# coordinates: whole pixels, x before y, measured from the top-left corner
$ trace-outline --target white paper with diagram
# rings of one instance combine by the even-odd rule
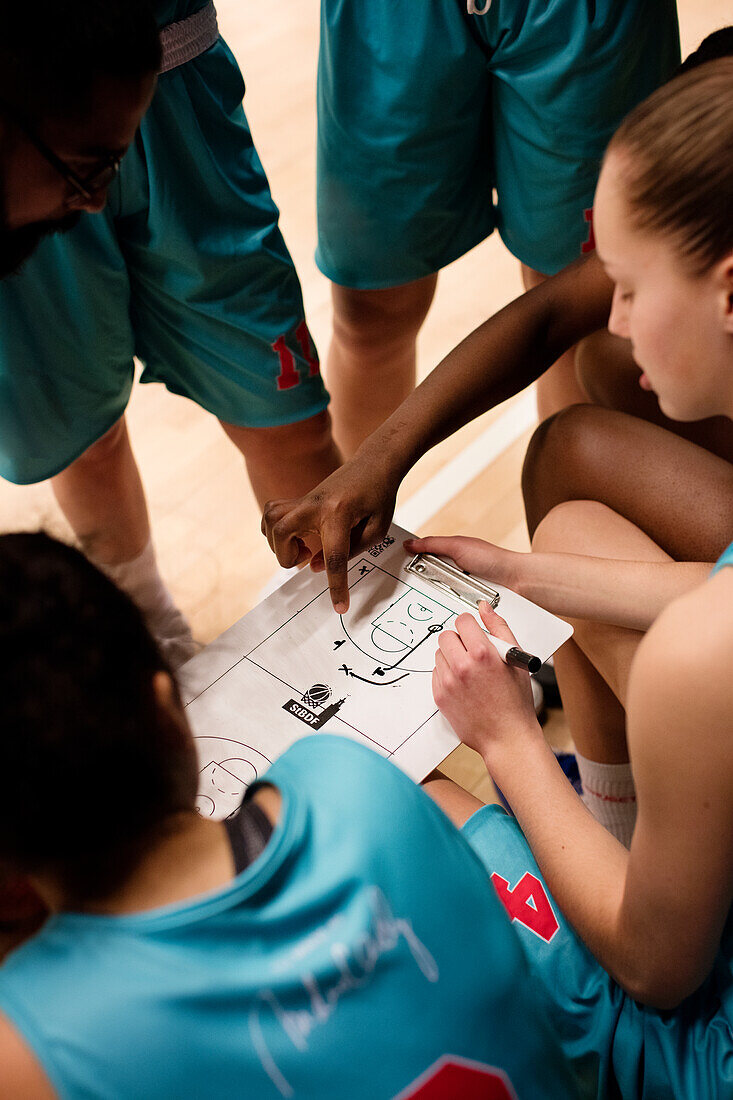
[[[180,674],[181,690],[201,760],[200,813],[222,818],[236,809],[247,786],[296,739],[315,731],[338,733],[360,740],[396,763],[415,779],[423,779],[458,743],[432,699],[431,680],[439,634],[469,608],[460,598],[405,569],[411,558],[401,546],[408,533],[393,525],[386,539],[351,560],[348,572],[350,609],[341,617],[333,611],[325,575],[302,570],[186,665]],[[521,646],[545,660],[573,633],[568,624],[497,584],[498,612],[507,620]]]

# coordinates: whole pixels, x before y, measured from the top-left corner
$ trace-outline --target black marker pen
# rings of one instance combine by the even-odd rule
[[[502,640],[490,634],[486,634],[505,663],[513,667],[522,669],[531,673],[536,673],[540,669],[542,662],[539,657],[527,653],[516,646]]]

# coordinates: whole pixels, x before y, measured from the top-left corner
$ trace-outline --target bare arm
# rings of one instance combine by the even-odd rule
[[[386,449],[403,476],[426,451],[476,417],[527,387],[548,369],[557,358],[585,336],[606,326],[614,287],[594,253],[522,295],[477,328],[451,351],[394,413],[364,444],[359,452],[367,455]]]
[[[399,408],[362,446],[354,457],[309,494],[298,500],[269,502],[264,511],[263,531],[282,565],[290,567],[311,559],[315,568],[327,568],[333,604],[348,607],[346,571],[349,556],[382,537],[391,521],[397,490],[405,474],[427,450],[477,416],[527,387],[580,338],[606,325],[612,296],[612,285],[594,254],[526,293],[479,327],[445,358]]]
[[[37,1060],[16,1029],[4,1015],[0,1014],[0,1094],[4,1100],[56,1100],[57,1095]]]
[[[669,606],[642,643],[633,666],[629,693],[628,734],[637,792],[638,821],[629,853],[593,819],[564,779],[529,709],[526,676],[504,666],[487,643],[460,621],[459,634],[443,639],[434,684],[436,699],[461,739],[481,752],[490,771],[510,801],[556,902],[602,965],[635,999],[670,1009],[695,990],[709,973],[733,898],[733,754],[729,732],[733,687],[709,656],[711,652],[730,655],[733,632],[722,610],[733,598],[733,575],[716,579]],[[486,620],[493,633],[509,633],[496,615]]]
[[[547,553],[535,555],[535,566],[520,583],[516,591],[560,616],[601,622],[642,631],[648,630],[663,609],[678,596],[699,586],[710,571],[710,563],[628,561],[598,558],[581,555]]]
[[[710,563],[630,561],[562,553],[519,553],[505,550],[483,540],[460,536],[412,539],[406,546],[413,553],[428,552],[451,558],[460,568],[509,588],[561,617],[590,620],[644,631],[648,629],[663,609],[680,595],[697,587],[706,579],[711,567]]]

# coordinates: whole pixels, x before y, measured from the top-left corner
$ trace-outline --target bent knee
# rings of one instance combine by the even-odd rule
[[[615,515],[610,508],[600,502],[589,500],[571,500],[556,504],[539,522],[532,538],[532,550],[540,552],[589,553],[585,544],[587,533],[601,527],[606,520]]]
[[[562,497],[563,487],[567,481],[567,490],[572,497],[571,481],[573,471],[587,463],[597,447],[600,432],[604,431],[607,411],[596,406],[584,404],[566,407],[542,422],[535,431],[529,443],[522,470],[522,490],[529,529],[531,537],[540,520]]]

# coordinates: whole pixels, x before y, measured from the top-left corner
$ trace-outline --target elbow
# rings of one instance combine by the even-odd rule
[[[660,1011],[674,1010],[680,1005],[688,993],[671,988],[663,982],[638,982],[621,983],[628,995],[635,1001],[641,1004]]]
[[[701,985],[705,975],[687,973],[683,970],[675,972],[668,966],[637,972],[617,978],[618,982],[630,997],[641,1004],[662,1011],[674,1010]]]

